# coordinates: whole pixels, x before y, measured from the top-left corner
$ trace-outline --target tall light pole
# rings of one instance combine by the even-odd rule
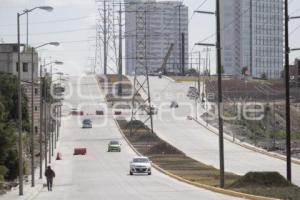
[[[47,45],[57,46],[60,44],[57,42],[49,42],[51,43],[46,43],[42,45],[36,47],[32,47],[31,50],[31,186],[34,187],[35,185],[35,177],[34,172],[35,174],[34,160],[35,162],[34,156],[35,158],[34,152],[35,148],[34,141],[34,137],[35,133],[34,128],[34,86],[35,82],[34,77],[34,67],[35,69],[34,62],[34,53],[37,49]],[[41,152],[40,151],[40,156],[42,156]],[[41,140],[41,137],[40,138]]]
[[[54,63],[55,64],[59,64],[63,62],[57,61],[53,61],[55,62],[45,63],[44,64],[40,66],[40,132],[39,130],[40,139],[39,137],[40,143],[40,155],[43,151],[42,140],[42,133],[44,128],[45,150],[45,170],[47,166],[47,142],[46,129],[46,125],[44,119],[44,113],[46,113],[46,110],[44,109],[45,101],[46,100],[43,95],[43,93],[46,94],[45,86],[43,84],[43,68]],[[43,159],[42,155],[41,155],[40,156],[40,177],[38,178],[42,179],[43,175],[42,165]]]
[[[53,9],[52,7],[48,6],[41,6],[39,7],[35,7],[31,9],[27,9],[20,13],[17,13],[17,31],[18,51],[18,64],[17,62],[18,70],[18,144],[19,168],[19,195],[23,195],[23,153],[22,134],[22,107],[21,80],[21,64],[20,45],[20,17],[25,14],[27,14],[37,9],[47,10],[48,11],[52,11]]]
[[[289,80],[290,82],[289,65],[289,55],[290,51],[289,44],[289,23],[288,4],[288,0],[285,0],[285,76],[286,96],[286,145],[287,173],[287,179],[290,183],[291,181],[291,141],[290,114],[290,87]]]
[[[291,156],[291,132],[290,111],[290,81],[289,62],[289,55],[291,51],[299,51],[300,49],[300,48],[298,48],[290,49],[289,44],[289,20],[292,19],[300,19],[300,16],[297,16],[289,17],[288,0],[285,0],[285,74],[286,104],[286,156],[287,164],[286,162],[287,171],[286,169],[287,176],[287,180],[292,183],[292,177]]]
[[[122,49],[123,51],[122,46],[122,6],[120,2],[119,21],[119,59],[118,66],[119,64],[118,69],[119,79],[118,92],[118,96],[122,96],[122,77],[123,79],[122,74]]]
[[[217,64],[218,84],[218,109],[219,129],[219,143],[220,171],[220,188],[224,188],[225,183],[224,168],[224,148],[223,129],[223,122],[222,113],[221,109],[223,109],[222,84],[222,71],[221,52],[221,35],[220,30],[221,32],[220,25],[220,0],[216,0],[216,17],[217,41],[216,45],[217,51]]]
[[[49,161],[51,161],[51,156],[55,155],[54,154],[54,145],[56,148],[56,134],[54,138],[54,135],[53,131],[54,126],[53,125],[54,121],[53,118],[48,119],[50,120],[50,124],[51,136],[49,136],[50,141],[49,142]],[[58,74],[60,77],[60,83],[61,81],[61,76],[64,74],[61,72],[52,73],[52,64],[51,66],[51,85],[55,82],[52,78],[54,74]],[[52,109],[51,111],[48,113],[52,113]],[[50,116],[52,116],[51,114]],[[56,129],[55,130],[56,132]]]
[[[48,103],[52,103],[47,101],[51,100],[49,99],[48,98],[48,94],[47,81],[45,81],[44,91],[45,95],[45,112],[46,110],[45,117],[45,153],[45,160],[47,157],[47,150],[48,144],[49,144],[48,155],[48,162],[51,163],[51,154],[52,150],[51,145],[52,143],[50,134],[49,129],[50,131],[50,121],[49,114],[50,112]],[[50,81],[52,78],[53,69],[53,64],[61,65],[64,63],[60,61],[54,61],[56,62],[51,62],[49,63],[50,67],[50,74],[51,78]],[[45,169],[47,166],[45,161],[45,163]],[[48,143],[46,142],[50,142]]]
[[[220,1],[216,0],[216,12],[204,11],[194,11],[197,13],[207,14],[216,15],[216,33],[217,31],[216,40],[216,44],[198,43],[196,43],[196,45],[209,46],[215,46],[217,50],[217,65],[218,85],[218,114],[219,134],[219,149],[220,169],[220,187],[223,188],[225,184],[224,161],[224,149],[223,122],[222,113],[221,109],[223,109],[222,104],[223,100],[222,95],[222,72],[221,51],[221,41],[220,14]]]

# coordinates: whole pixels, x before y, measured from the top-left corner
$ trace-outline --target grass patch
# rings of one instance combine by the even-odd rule
[[[300,188],[290,183],[282,176],[277,172],[249,172],[238,180],[231,184],[228,188],[237,191],[256,195],[276,197],[276,198],[283,199],[296,200],[300,198]]]
[[[198,78],[200,77],[196,76],[169,76],[169,77],[178,82],[193,82],[198,81]],[[207,77],[209,76],[205,76],[205,79],[208,80],[217,80],[217,77],[213,76]],[[226,80],[230,78],[231,77],[223,76],[223,78],[221,79]],[[200,80],[203,80],[203,76],[202,77],[201,75]]]
[[[188,180],[195,182],[209,185],[214,186],[218,186],[219,182],[219,170],[218,170],[211,166],[206,165],[195,160],[187,156],[182,152],[176,148],[165,141],[161,139],[154,133],[152,134],[147,126],[145,126],[142,122],[138,121],[128,122],[125,120],[118,120],[118,123],[123,132],[126,137],[137,150],[144,155],[150,157],[152,161],[163,169]],[[228,184],[231,184],[235,181],[239,179],[239,176],[231,173],[226,173],[226,179]],[[134,133],[130,134],[130,126],[135,128]]]

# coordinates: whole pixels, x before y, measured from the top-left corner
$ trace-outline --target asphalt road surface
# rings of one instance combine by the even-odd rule
[[[152,176],[129,176],[129,162],[135,154],[122,138],[113,119],[113,116],[97,116],[93,115],[96,109],[103,109],[105,105],[104,99],[94,77],[85,77],[80,80],[72,77],[69,82],[71,86],[66,88],[66,95],[63,110],[66,115],[73,108],[78,107],[85,112],[85,117],[79,117],[73,116],[64,119],[62,123],[59,151],[62,155],[62,160],[52,163],[52,167],[56,173],[56,177],[54,183],[53,192],[48,192],[45,187],[37,196],[35,200],[58,200],[62,199],[73,200],[109,200],[113,199],[132,200],[191,200],[195,199],[216,200],[226,200],[235,198],[215,193],[186,184],[173,179],[154,170]],[[121,141],[122,145],[122,153],[107,153],[107,143],[113,139],[117,139]],[[86,117],[93,120],[93,129],[81,129],[81,120]],[[73,149],[77,147],[82,147],[87,148],[87,155],[83,156],[73,156]],[[72,90],[72,94],[68,95]]]
[[[179,83],[173,82],[165,78],[160,79],[157,77],[150,77],[151,88],[150,88],[153,104],[159,108],[158,115],[154,116],[154,130],[160,137],[184,152],[189,156],[203,163],[219,168],[219,149],[218,136],[212,133],[205,128],[193,121],[187,119],[188,115],[194,116],[195,112],[195,103],[186,96],[188,91],[189,86],[195,86],[194,83]],[[278,171],[284,176],[286,176],[286,164],[284,161],[261,154],[244,148],[228,141],[224,141],[225,155],[225,171],[232,172],[242,175],[250,171]],[[293,174],[292,175],[293,183],[300,185],[300,165],[292,165]],[[177,101],[179,105],[179,109],[170,109],[170,103],[173,99]]]

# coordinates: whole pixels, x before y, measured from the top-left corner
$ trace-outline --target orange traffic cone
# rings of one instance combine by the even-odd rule
[[[62,160],[61,155],[61,153],[59,151],[57,154],[56,160]]]

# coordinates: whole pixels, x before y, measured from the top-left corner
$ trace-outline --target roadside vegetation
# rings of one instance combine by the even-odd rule
[[[131,93],[132,88],[130,80],[125,76],[123,74],[122,78],[122,82],[121,84],[123,89],[122,90],[122,94],[120,97],[117,93],[119,83],[119,76],[117,75],[112,74],[110,75],[102,76],[98,76],[96,77],[99,84],[101,88],[107,90],[107,93],[105,97],[106,101],[109,102],[113,103],[122,101],[132,94]]]
[[[16,179],[18,175],[18,162],[17,139],[17,118],[18,120],[17,111],[17,77],[7,74],[0,73],[0,136],[0,193],[2,193],[6,186],[5,181],[12,181]],[[27,99],[25,94],[23,90],[22,98],[23,102],[22,106],[23,122],[23,131],[28,132],[30,127],[27,106]],[[24,162],[24,172],[26,172],[26,166]],[[24,142],[26,141],[26,137],[24,134]]]
[[[219,170],[213,167],[197,161],[187,156],[182,152],[173,146],[158,137],[155,133],[151,133],[148,127],[139,121],[128,122],[122,119],[118,119],[117,121],[122,131],[125,136],[138,152],[148,157],[157,165],[166,171],[192,182],[218,187],[219,183]],[[226,184],[225,189],[233,190],[238,192],[275,198],[296,200],[299,199],[300,193],[300,188],[289,183],[281,175],[276,172],[251,172],[242,177],[232,173],[225,173]],[[130,129],[134,130],[130,135]]]

